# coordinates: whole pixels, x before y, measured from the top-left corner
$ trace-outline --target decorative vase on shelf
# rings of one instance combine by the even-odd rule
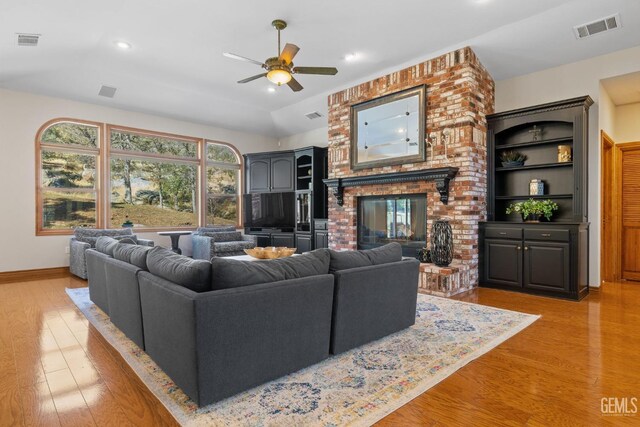
[[[430,263],[432,262],[431,255],[431,250],[426,248],[427,247],[417,250],[417,259],[422,263]]]
[[[453,261],[453,243],[452,228],[448,221],[440,219],[435,221],[432,227],[431,240],[431,256],[432,262],[441,267],[446,267]]]

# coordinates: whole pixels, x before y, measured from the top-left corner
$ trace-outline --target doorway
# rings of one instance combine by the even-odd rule
[[[640,142],[616,144],[605,132],[601,132],[601,151],[602,171],[601,194],[601,277],[603,281],[629,280],[634,281],[640,281]]]

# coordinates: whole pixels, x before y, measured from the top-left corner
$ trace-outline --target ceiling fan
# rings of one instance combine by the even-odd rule
[[[335,67],[295,67],[292,61],[299,50],[298,46],[288,43],[281,51],[280,32],[285,29],[287,25],[285,21],[277,19],[272,22],[272,26],[278,31],[278,56],[268,58],[263,62],[258,61],[227,52],[222,54],[229,58],[252,63],[260,66],[266,70],[266,72],[238,81],[239,84],[247,83],[260,78],[265,77],[273,83],[279,86],[286,84],[295,92],[299,91],[303,89],[302,85],[293,77],[293,74],[335,75],[338,71]]]

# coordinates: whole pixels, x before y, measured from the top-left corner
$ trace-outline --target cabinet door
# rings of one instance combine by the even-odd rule
[[[279,247],[286,247],[291,248],[295,247],[294,242],[294,233],[285,233],[281,234],[271,234],[271,242],[272,246]]]
[[[328,248],[328,236],[327,232],[323,231],[321,232],[316,232],[315,235],[315,249],[326,248]]]
[[[256,238],[257,243],[256,246],[261,247],[267,247],[272,246],[271,243],[271,235],[269,234],[255,234],[251,233],[257,237],[257,240]]]
[[[295,246],[297,249],[296,253],[300,254],[304,252],[308,252],[313,249],[312,244],[312,236],[309,234],[295,234]]]
[[[522,245],[520,240],[511,240],[485,239],[484,248],[484,281],[489,283],[514,287],[522,288]]]
[[[293,156],[275,156],[271,158],[271,176],[270,189],[275,192],[294,191],[294,168],[295,164]]]
[[[525,241],[524,246],[524,288],[551,291],[557,291],[562,293],[566,293],[570,291],[570,247],[569,243],[554,242],[543,242]]]
[[[252,159],[248,161],[248,186],[247,191],[250,193],[254,193],[269,192],[271,184],[270,180],[271,176],[271,164],[269,158],[260,158],[258,159]]]

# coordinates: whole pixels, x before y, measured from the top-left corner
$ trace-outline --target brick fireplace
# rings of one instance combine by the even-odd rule
[[[471,281],[478,282],[478,222],[486,218],[486,115],[494,111],[494,81],[468,46],[405,69],[330,95],[328,112],[329,134],[329,178],[345,180],[362,177],[399,174],[443,168],[458,168],[457,172],[449,184],[448,204],[443,203],[435,181],[425,179],[385,183],[376,182],[369,184],[348,186],[342,189],[340,204],[335,194],[329,195],[329,245],[335,249],[356,249],[358,238],[357,216],[359,198],[371,196],[425,194],[427,199],[427,241],[434,218],[449,218],[452,226],[454,238],[454,257],[458,262],[469,266]],[[350,167],[350,106],[416,86],[427,84],[426,134],[431,135],[430,142],[432,146],[427,147],[427,160],[423,162],[353,171]]]

